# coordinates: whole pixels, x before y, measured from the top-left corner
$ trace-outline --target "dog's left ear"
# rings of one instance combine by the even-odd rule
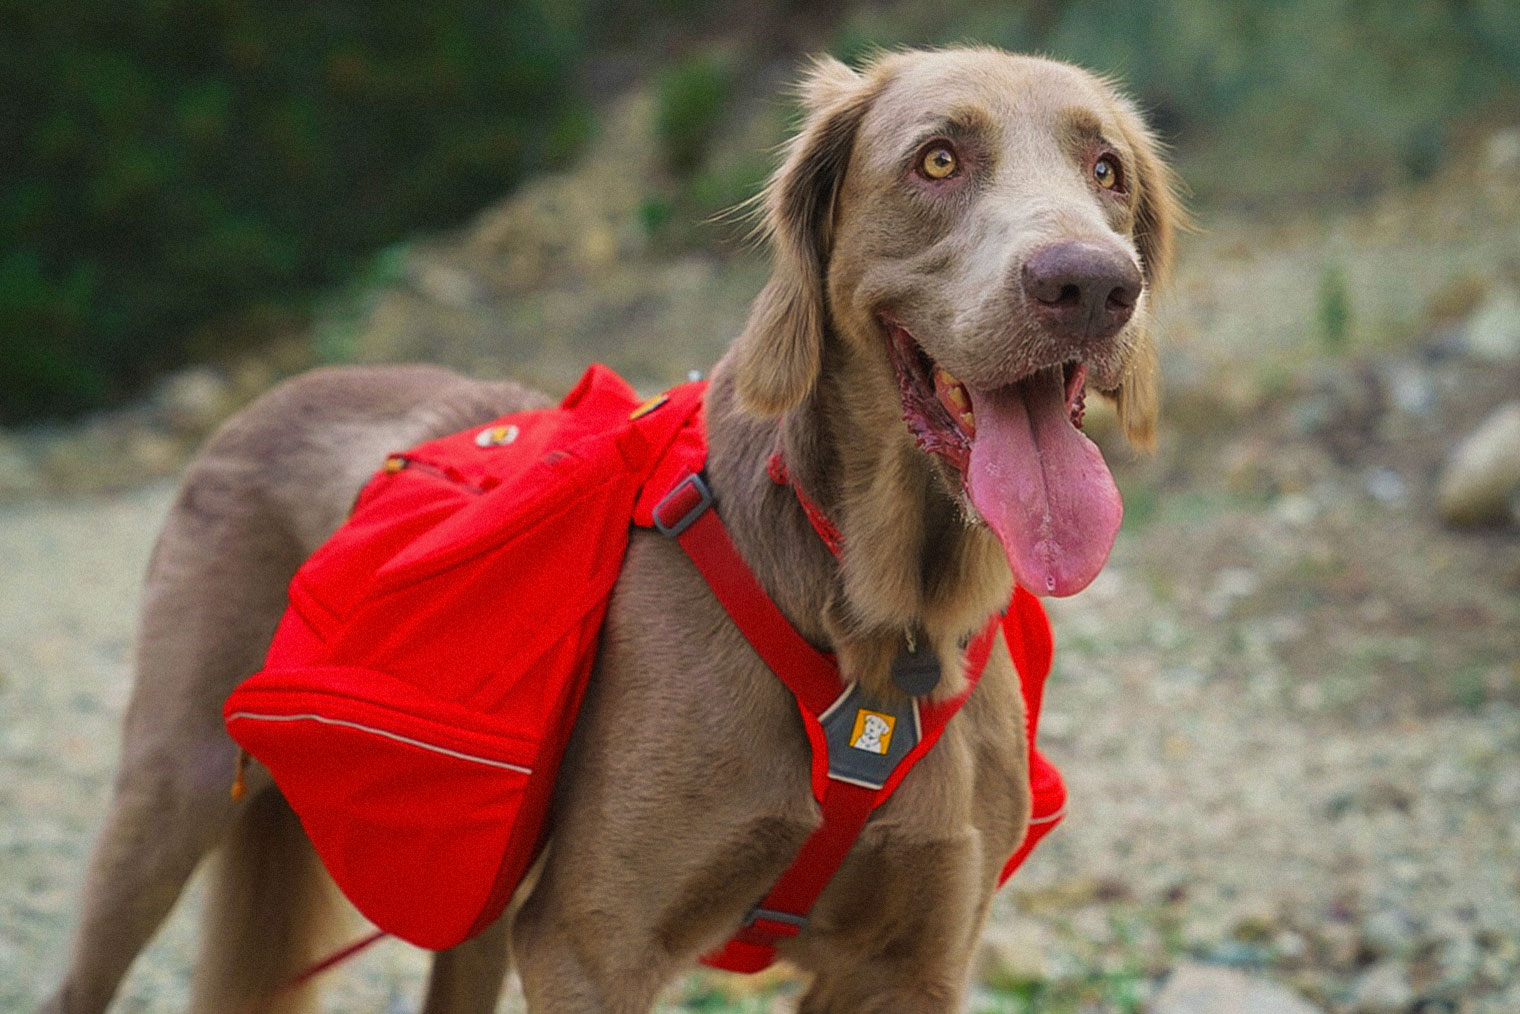
[[[1145,125],[1137,112],[1126,103],[1121,121],[1123,134],[1135,161],[1134,184],[1136,191],[1136,209],[1133,236],[1140,258],[1148,296],[1152,300],[1169,279],[1173,260],[1174,232],[1187,221],[1176,191],[1176,177],[1161,156],[1161,145]],[[1145,322],[1125,375],[1115,393],[1120,420],[1129,443],[1146,450],[1154,448],[1156,425],[1160,406],[1158,349],[1150,320]]]
[[[834,204],[851,154],[855,133],[874,93],[863,77],[835,59],[824,57],[816,62],[800,87],[807,121],[788,147],[786,158],[761,195],[764,219],[761,228],[771,241],[774,261],[772,276],[755,301],[745,328],[736,345],[736,385],[741,404],[755,414],[777,415],[797,405],[812,391],[820,370],[826,318],[825,273],[831,248]]]

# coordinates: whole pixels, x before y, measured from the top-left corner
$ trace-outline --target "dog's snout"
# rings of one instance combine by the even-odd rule
[[[1132,256],[1120,248],[1089,240],[1067,240],[1040,247],[1024,262],[1021,281],[1031,310],[1044,328],[1059,337],[1085,343],[1110,338],[1130,319],[1144,283]]]

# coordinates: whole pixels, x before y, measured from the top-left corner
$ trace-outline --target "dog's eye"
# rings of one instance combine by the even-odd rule
[[[935,180],[948,178],[958,170],[958,161],[953,151],[947,146],[940,145],[933,147],[925,153],[921,165],[921,169],[924,175]]]
[[[1122,170],[1120,164],[1116,158],[1110,155],[1103,155],[1095,161],[1092,171],[1093,177],[1100,187],[1106,190],[1122,189]]]

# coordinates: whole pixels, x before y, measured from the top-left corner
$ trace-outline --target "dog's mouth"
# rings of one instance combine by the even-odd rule
[[[896,373],[905,421],[920,448],[945,459],[959,475],[963,493],[976,514],[992,528],[1003,547],[1016,581],[1034,594],[1061,596],[1075,594],[1090,583],[1108,559],[1123,514],[1118,490],[1097,446],[1081,432],[1087,370],[1080,361],[1045,366],[996,388],[983,389],[963,383],[930,357],[904,327],[884,318],[891,359]]]

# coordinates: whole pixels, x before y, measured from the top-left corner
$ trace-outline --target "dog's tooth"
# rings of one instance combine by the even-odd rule
[[[968,394],[963,385],[957,384],[952,387],[948,388],[948,396],[956,409],[964,414],[971,408]]]
[[[942,390],[953,390],[962,386],[958,380],[943,367],[936,364],[935,369],[935,381],[937,386]]]
[[[968,436],[974,436],[976,429],[974,413],[971,410],[961,411],[959,419],[962,427]]]

